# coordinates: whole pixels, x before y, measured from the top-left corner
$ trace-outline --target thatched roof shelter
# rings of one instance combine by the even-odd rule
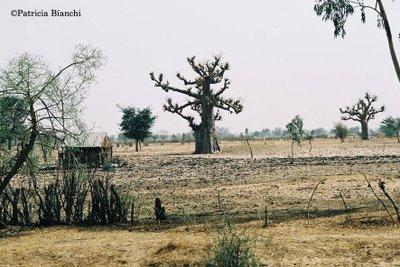
[[[103,165],[108,160],[112,160],[113,146],[112,141],[106,133],[92,133],[85,135],[78,139],[67,140],[59,153],[59,164],[65,168],[69,168],[80,164],[85,165],[91,167],[99,167]]]

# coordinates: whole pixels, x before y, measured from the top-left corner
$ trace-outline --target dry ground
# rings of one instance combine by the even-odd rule
[[[97,265],[143,265],[147,264],[182,265],[186,263],[192,265],[201,263],[204,256],[206,247],[214,239],[206,227],[195,226],[188,229],[180,228],[158,231],[129,231],[125,229],[96,228],[86,229],[70,227],[66,228],[61,227],[41,229],[29,231],[19,236],[0,239],[2,265],[74,265],[78,266]],[[366,263],[373,264],[400,264],[400,228],[392,226],[377,225],[373,224],[343,225],[344,217],[336,217],[332,219],[314,219],[308,227],[306,220],[298,220],[273,225],[267,228],[261,228],[257,222],[242,224],[238,226],[240,231],[245,229],[245,233],[254,239],[253,249],[264,264],[285,265],[291,265],[295,263],[317,265],[349,265]]]
[[[118,147],[115,154],[127,163],[113,173],[114,180],[126,193],[136,196],[141,207],[139,225],[110,228],[89,228],[61,227],[29,230],[5,235],[0,240],[0,265],[108,265],[127,264],[132,265],[201,263],[204,248],[214,239],[208,223],[219,219],[218,194],[223,206],[237,221],[239,229],[245,229],[245,234],[254,237],[254,249],[258,257],[265,263],[290,265],[294,263],[309,264],[348,265],[365,263],[374,264],[400,264],[400,229],[392,225],[367,186],[362,172],[372,181],[377,192],[376,181],[384,180],[391,195],[400,203],[400,146],[395,139],[380,139],[366,142],[350,140],[343,144],[336,140],[315,140],[311,154],[307,142],[301,147],[296,147],[296,159],[292,165],[287,157],[290,150],[290,141],[255,141],[251,143],[256,159],[251,160],[245,142],[222,142],[223,152],[210,156],[198,156],[190,154],[194,144],[151,144],[138,153],[133,152],[131,147]],[[153,200],[159,196],[165,205],[170,218],[168,222],[160,227],[151,222]],[[270,211],[271,227],[261,229],[259,220],[266,205]],[[308,198],[319,181],[323,181],[318,188],[311,206],[311,220],[309,226],[306,219]],[[351,221],[346,221],[347,215],[340,194],[342,194],[351,212]]]

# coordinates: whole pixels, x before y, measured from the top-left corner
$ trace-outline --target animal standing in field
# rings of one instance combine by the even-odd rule
[[[167,217],[166,216],[165,208],[162,206],[162,202],[161,202],[160,198],[157,197],[155,200],[154,210],[155,212],[156,221],[160,222],[161,221],[166,220]]]

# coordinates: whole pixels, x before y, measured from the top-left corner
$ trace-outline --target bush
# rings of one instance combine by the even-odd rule
[[[258,266],[260,265],[257,258],[252,251],[250,247],[252,240],[251,238],[247,237],[242,234],[235,231],[232,226],[230,222],[225,222],[226,225],[223,228],[218,230],[218,236],[214,243],[215,245],[209,247],[209,254],[208,258],[205,262],[206,266],[236,267],[247,266]]]
[[[25,187],[8,186],[6,191],[0,197],[0,221],[3,224],[22,225],[29,225],[34,224],[41,225],[74,224],[87,224],[102,225],[126,223],[128,220],[130,206],[133,215],[133,200],[124,194],[111,182],[109,178],[95,177],[95,173],[90,170],[78,169],[61,170],[53,181],[39,185],[33,172],[31,174],[30,190]]]
[[[340,142],[344,142],[345,138],[347,138],[350,132],[346,125],[345,125],[341,123],[336,123],[334,126],[333,132],[334,132],[336,138],[338,138],[342,141]]]

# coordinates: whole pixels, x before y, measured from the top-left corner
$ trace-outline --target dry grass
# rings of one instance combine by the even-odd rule
[[[58,227],[34,230],[26,232],[19,236],[0,239],[0,254],[2,261],[2,265],[75,265],[79,266],[96,265],[139,265],[162,264],[166,265],[201,264],[207,244],[212,241],[212,237],[204,226],[192,227],[189,231],[181,228],[171,230],[144,232],[121,229],[97,228],[87,229]],[[276,224],[266,228],[260,228],[258,222],[252,222],[239,225],[239,230],[254,238],[253,249],[263,263],[291,265],[295,263],[317,265],[347,265],[367,263],[376,264],[388,263],[393,264],[400,264],[400,228],[393,226],[357,223],[343,225],[344,217],[339,216],[334,218],[325,218],[315,219],[308,227],[306,220],[299,220]]]
[[[400,264],[400,231],[398,227],[388,224],[379,204],[368,189],[361,172],[366,173],[375,186],[378,179],[384,180],[390,193],[398,202],[400,194],[399,188],[400,146],[395,139],[381,139],[365,142],[350,140],[343,144],[336,140],[315,140],[313,153],[309,154],[307,144],[296,148],[297,159],[291,165],[286,158],[290,149],[290,141],[252,141],[255,160],[251,160],[245,142],[222,142],[223,152],[215,155],[197,156],[189,154],[194,144],[151,144],[139,153],[134,153],[131,147],[118,147],[115,153],[128,164],[115,172],[115,182],[128,193],[138,197],[142,205],[140,219],[146,224],[152,215],[152,207],[155,196],[161,198],[171,219],[169,223],[160,229],[155,224],[141,225],[135,227],[93,228],[60,227],[30,230],[0,238],[0,265],[97,265],[200,264],[204,254],[204,249],[212,240],[208,222],[218,218],[217,192],[219,192],[226,208],[238,222],[242,222],[238,227],[256,240],[253,246],[255,253],[264,263],[289,265],[294,263],[318,265],[347,265],[367,262],[371,264]],[[311,222],[309,227],[305,219],[308,199],[315,185],[321,180],[325,181],[318,187],[311,208]],[[260,228],[259,214],[268,206],[273,226],[266,228]],[[346,215],[340,196],[341,191],[351,211],[352,222],[345,222]],[[182,218],[181,205],[185,208],[186,219]]]

